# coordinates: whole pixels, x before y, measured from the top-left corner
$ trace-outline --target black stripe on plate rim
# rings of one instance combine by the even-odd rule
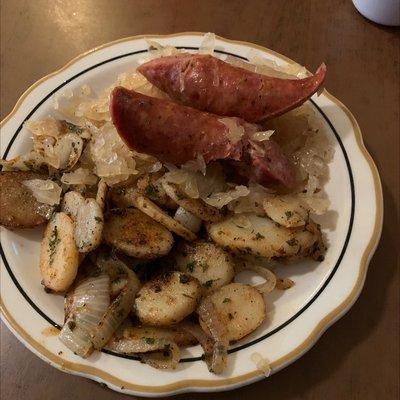
[[[228,349],[230,354],[249,347],[270,337],[286,327],[301,315],[304,311],[310,307],[325,289],[334,276],[340,265],[346,251],[350,238],[353,226],[355,207],[355,194],[353,174],[348,156],[344,146],[335,128],[332,123],[326,115],[314,101],[310,99],[311,102],[327,123],[332,131],[341,148],[349,175],[349,179],[351,188],[351,212],[348,230],[346,236],[343,247],[333,269],[328,277],[315,295],[296,313],[290,318],[279,326],[271,331],[260,337],[242,345]],[[83,70],[66,80],[54,89],[41,100],[29,113],[24,120],[19,126],[11,139],[2,158],[6,159],[11,148],[22,128],[24,123],[29,120],[41,105],[63,87],[78,77],[98,67],[122,58],[134,55],[148,52],[148,50],[138,50],[140,51],[130,52],[103,61]],[[13,282],[20,293],[35,311],[48,322],[57,329],[61,329],[61,326],[55,322],[49,317],[34,303],[21,286],[11,269],[0,242],[0,253],[6,268]],[[108,354],[118,357],[139,361],[139,357],[118,354],[103,348],[102,352]],[[229,55],[248,61],[245,57],[221,50],[214,51],[221,54]],[[190,362],[202,360],[204,357],[188,357],[180,360],[180,362]],[[198,50],[198,47],[184,46],[179,46],[177,49]]]

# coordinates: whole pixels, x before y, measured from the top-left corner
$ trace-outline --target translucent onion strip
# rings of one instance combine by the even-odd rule
[[[219,317],[218,312],[210,299],[207,297],[203,299],[198,308],[198,313],[200,318],[208,328],[214,341],[213,348],[211,356],[208,360],[206,359],[210,372],[217,374],[221,373],[226,369],[227,363],[227,351],[229,343],[227,336],[226,328]]]
[[[85,279],[77,285],[71,295],[66,298],[66,308],[68,312],[66,316],[66,321],[60,333],[59,338],[68,348],[76,354],[82,357],[87,357],[93,350],[93,346],[90,335],[92,331],[96,328],[110,304],[110,280],[108,274],[101,274],[95,277],[90,277]]]
[[[265,279],[265,282],[253,286],[261,293],[269,293],[276,287],[277,283],[277,279],[274,273],[267,268],[252,264],[248,262],[243,261],[235,266],[235,272],[238,273],[242,271],[248,270],[253,271]]]
[[[121,290],[119,294],[106,311],[91,336],[92,341],[96,349],[101,349],[110,339],[115,331],[121,323],[128,315],[132,307],[136,293],[137,293],[140,287],[140,282],[135,273],[128,268],[122,262],[121,265],[125,270],[127,281],[126,286]]]

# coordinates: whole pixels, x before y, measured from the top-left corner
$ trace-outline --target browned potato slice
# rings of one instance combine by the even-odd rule
[[[37,201],[30,190],[23,185],[23,181],[35,179],[48,179],[48,176],[39,173],[19,171],[8,171],[6,172],[0,172],[0,225],[10,228],[32,228],[46,222],[54,209],[54,207]]]
[[[155,278],[145,283],[138,293],[135,302],[135,311],[141,322],[147,325],[156,326],[168,326],[179,322],[195,310],[199,299],[201,295],[201,286],[197,280],[190,276],[177,271],[173,271]]]
[[[142,259],[153,259],[159,257],[168,253],[173,245],[173,239],[172,235],[167,229],[139,210],[135,209],[117,209],[111,211],[106,217],[103,234],[103,238],[105,242],[130,256]]]
[[[235,274],[232,257],[220,247],[211,242],[199,241],[188,243],[182,242],[178,247],[174,255],[174,259],[176,268],[189,274],[199,280],[205,290],[213,290],[228,284],[232,281]]]
[[[287,228],[279,225],[270,219],[265,217],[260,217],[251,213],[233,215],[222,222],[209,225],[208,230],[211,238],[222,247],[227,248],[238,254],[249,254],[269,258],[288,258],[312,256],[314,257],[316,253],[322,246],[321,232],[317,226],[311,221],[303,227],[293,228]]]
[[[227,338],[230,342],[239,340],[253,331],[262,323],[265,318],[266,306],[263,298],[256,288],[240,283],[233,283],[224,286],[206,297],[213,303],[218,314],[218,318],[226,328]],[[206,325],[200,318],[200,324],[205,331],[209,331]]]
[[[304,226],[309,219],[309,211],[303,203],[302,204],[301,198],[291,195],[281,196],[273,196],[271,195],[264,201],[263,206],[266,213],[271,219],[281,225],[289,228],[294,227]]]
[[[73,282],[77,273],[79,262],[79,253],[75,243],[74,232],[74,224],[71,218],[63,212],[60,212],[55,214],[48,224],[45,231],[41,246],[39,266],[42,278],[42,284],[47,288],[57,292],[62,292],[67,290]]]

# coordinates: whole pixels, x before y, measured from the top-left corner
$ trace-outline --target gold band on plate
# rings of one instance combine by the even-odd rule
[[[375,163],[365,147],[359,126],[349,109],[324,89],[323,93],[344,112],[352,124],[358,146],[369,165],[374,180],[376,203],[376,210],[373,234],[361,258],[357,280],[351,292],[343,302],[321,320],[305,340],[291,352],[271,363],[272,371],[285,363],[297,358],[311,347],[328,327],[347,310],[356,299],[362,288],[369,261],[380,237],[383,214],[383,199],[380,178]],[[95,367],[67,361],[46,349],[43,345],[32,338],[15,320],[5,306],[0,296],[0,310],[8,323],[21,338],[58,369],[80,375],[87,374],[120,388],[143,393],[166,393],[193,387],[216,388],[224,386],[236,385],[251,379],[264,376],[262,372],[258,370],[232,378],[228,378],[217,380],[191,379],[160,386],[151,386],[139,385],[124,381]],[[27,89],[19,99],[11,112],[1,121],[0,126],[6,123],[16,112],[30,92],[46,80],[60,73],[79,60],[92,53],[119,43],[142,38],[168,38],[186,35],[197,36],[203,36],[205,33],[195,32],[185,32],[168,35],[140,35],[128,37],[113,41],[94,48],[77,56],[60,69],[40,79]],[[242,41],[232,40],[216,36],[221,41],[250,47],[275,56],[290,63],[295,61],[274,51],[255,44]]]

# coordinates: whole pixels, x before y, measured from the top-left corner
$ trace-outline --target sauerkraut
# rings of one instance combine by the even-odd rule
[[[119,85],[153,97],[167,98],[168,96],[153,85],[133,68],[119,75],[113,85],[96,94],[87,83],[75,91],[67,90],[55,98],[54,105],[56,113],[69,122],[49,118],[28,122],[24,125],[32,134],[34,151],[1,164],[10,169],[39,169],[47,165],[51,171],[62,171],[60,182],[66,185],[95,185],[101,177],[109,186],[124,184],[145,174],[157,173],[166,181],[178,185],[183,194],[190,198],[200,198],[210,205],[220,208],[226,206],[236,213],[248,212],[263,213],[262,200],[274,191],[252,183],[247,186],[228,184],[221,165],[217,162],[206,165],[202,156],[181,166],[163,165],[154,157],[129,150],[119,136],[111,122],[109,111],[109,96],[112,89]],[[327,209],[329,203],[323,191],[323,186],[328,177],[329,171],[328,165],[333,155],[333,147],[323,126],[317,118],[311,105],[307,102],[300,107],[268,122],[262,131],[253,133],[250,138],[250,145],[262,154],[263,148],[260,142],[271,139],[271,134],[297,168],[298,177],[301,183],[292,194],[308,199],[303,202],[307,204],[311,212],[320,213]],[[211,54],[233,64],[255,72],[285,78],[304,78],[307,74],[305,68],[297,64],[279,64],[265,58],[259,51],[249,50],[248,63],[236,57],[214,53],[215,35],[208,32],[201,43],[199,53]],[[183,51],[170,46],[164,46],[153,40],[147,40],[150,50],[139,60],[139,64],[154,58],[173,55]],[[235,118],[220,118],[228,128],[230,140],[235,143],[243,138],[244,130]]]

